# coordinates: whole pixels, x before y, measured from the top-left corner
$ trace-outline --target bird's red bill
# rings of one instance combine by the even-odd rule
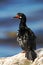
[[[16,18],[20,18],[17,14],[15,17]]]

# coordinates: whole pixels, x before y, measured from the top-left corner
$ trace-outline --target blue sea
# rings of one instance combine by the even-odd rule
[[[17,45],[12,46],[8,44],[6,45],[2,44],[1,46],[0,44],[0,57],[7,57],[15,55],[21,52],[23,50]],[[36,48],[37,46],[37,50],[39,48],[43,48],[43,44],[37,44]]]
[[[19,51],[20,53],[22,49],[20,47],[16,46],[4,45],[0,45],[0,57],[7,57],[15,55],[19,53]]]

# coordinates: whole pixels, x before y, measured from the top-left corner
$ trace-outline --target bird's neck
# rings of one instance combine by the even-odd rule
[[[19,25],[19,29],[25,28],[26,26],[26,22],[23,20],[21,20]]]
[[[19,25],[19,29],[22,29],[26,27],[26,23],[20,23]]]
[[[26,26],[26,23],[22,21],[21,23],[20,21],[19,28],[19,33],[22,37],[24,35]]]

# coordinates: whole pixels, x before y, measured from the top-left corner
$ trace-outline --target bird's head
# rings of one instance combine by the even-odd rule
[[[18,14],[14,17],[12,18],[17,18],[21,20],[21,22],[26,22],[26,16],[22,13],[16,13]]]

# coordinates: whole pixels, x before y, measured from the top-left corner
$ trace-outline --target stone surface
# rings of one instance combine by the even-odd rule
[[[31,65],[32,61],[28,60],[25,56],[25,53],[20,53],[16,55],[11,57],[1,58],[0,59],[0,65]]]
[[[34,65],[43,65],[43,48],[36,50],[38,56],[37,57],[33,63],[31,64]]]
[[[34,61],[33,63],[30,59],[29,61],[25,56],[25,53],[22,53],[22,52],[16,55],[11,57],[1,58],[0,59],[0,65],[43,65],[43,48],[41,49],[36,50],[37,53],[37,57]]]

